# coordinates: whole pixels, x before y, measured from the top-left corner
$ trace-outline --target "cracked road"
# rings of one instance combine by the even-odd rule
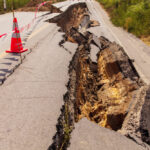
[[[77,47],[77,45],[69,42],[64,43],[65,48],[72,51],[71,54],[64,50],[64,48],[60,47],[59,43],[62,39],[63,33],[58,32],[59,28],[56,24],[52,24],[42,21],[39,26],[29,37],[25,46],[33,50],[32,51],[18,68],[4,83],[0,88],[0,150],[46,150],[52,143],[52,139],[56,131],[56,126],[57,120],[60,114],[60,109],[63,104],[63,94],[67,91],[66,84],[68,81],[68,66]],[[119,28],[114,27],[110,22],[108,17],[102,8],[94,1],[86,1],[88,7],[91,13],[91,18],[97,20],[101,23],[100,27],[89,28],[89,30],[98,36],[103,35],[113,41],[115,41],[123,46],[131,59],[135,59],[135,65],[139,73],[148,84],[150,80],[150,71],[148,68],[150,64],[149,59],[150,55],[148,51],[149,47],[136,38]],[[65,1],[54,5],[64,10],[70,5],[79,2],[77,1]],[[88,123],[84,124],[88,126]]]
[[[63,103],[63,94],[67,91],[65,86],[68,81],[68,66],[73,54],[72,55],[67,52],[62,48],[59,47],[59,43],[62,38],[63,33],[58,32],[58,28],[55,24],[51,24],[44,22],[40,31],[40,32],[35,31],[31,36],[26,44],[26,47],[34,47],[31,54],[27,56],[23,63],[6,81],[0,88],[0,123],[0,149],[11,150],[28,150],[26,149],[35,150],[42,150],[47,149],[52,142],[52,138],[56,131],[56,126],[57,120],[60,114],[60,109]],[[77,45],[69,43],[65,45],[70,49],[75,50]]]

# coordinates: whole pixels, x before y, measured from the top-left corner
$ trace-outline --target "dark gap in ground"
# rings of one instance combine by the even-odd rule
[[[74,123],[80,121],[81,118],[85,117],[101,126],[117,131],[127,136],[133,134],[141,140],[145,142],[149,143],[149,131],[147,125],[144,129],[140,116],[141,112],[141,108],[145,102],[146,103],[144,95],[146,91],[146,86],[140,78],[132,62],[129,58],[125,52],[123,48],[114,42],[110,42],[107,38],[103,37],[97,37],[93,34],[84,30],[91,26],[94,26],[93,23],[97,26],[98,22],[90,20],[88,16],[89,12],[87,7],[85,3],[79,3],[71,6],[63,13],[47,21],[51,23],[57,23],[57,25],[61,27],[61,31],[65,32],[63,39],[59,44],[62,47],[66,40],[78,44],[78,47],[70,63],[69,68],[69,81],[67,87],[68,92],[64,96],[64,104],[61,110],[61,114],[56,125],[57,131],[53,139],[53,144],[49,148],[49,150],[64,150],[68,147],[72,130],[74,129]],[[97,62],[92,62],[90,57],[91,49],[91,43],[99,47],[99,52],[97,55]],[[131,126],[130,121],[135,122],[135,118],[131,115],[132,113],[139,114],[136,118],[139,122],[139,123],[132,126],[132,131],[127,129]],[[140,109],[136,110],[138,104]],[[66,51],[71,52],[71,49]],[[135,131],[136,127],[138,129]]]

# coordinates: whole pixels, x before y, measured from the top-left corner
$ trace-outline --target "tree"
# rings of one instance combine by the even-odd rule
[[[3,0],[4,11],[5,10],[7,9],[6,0]]]

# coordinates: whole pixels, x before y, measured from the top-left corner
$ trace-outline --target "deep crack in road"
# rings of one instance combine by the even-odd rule
[[[97,2],[93,1],[82,2],[74,1],[65,1],[54,5],[64,11],[59,14],[46,14],[44,19],[40,20],[34,32],[26,38],[25,46],[31,49],[31,53],[27,55],[23,62],[19,67],[15,64],[15,70],[7,79],[0,88],[0,111],[1,109],[0,118],[1,123],[0,128],[0,149],[9,150],[28,150],[43,150],[48,148],[50,150],[63,150],[67,149],[74,150],[84,149],[89,150],[96,150],[100,148],[104,150],[114,150],[118,149],[127,150],[140,150],[149,149],[150,139],[149,101],[150,97],[148,82],[150,78],[147,74],[150,71],[147,69],[149,56],[142,51],[142,56],[139,56],[139,52],[133,56],[138,46],[132,44],[137,42],[135,37],[126,36],[126,33],[111,26],[104,12]],[[1,64],[9,66],[12,62],[8,62],[8,59],[2,58],[0,60]],[[123,39],[124,36],[131,38],[133,43],[129,44],[128,39],[125,43]],[[142,59],[146,54],[144,68],[140,69]],[[9,71],[13,68],[0,68],[3,76],[5,70]],[[19,61],[17,56],[11,54],[11,59]],[[142,43],[139,48],[148,48]],[[121,37],[117,34],[124,33]],[[102,18],[104,14],[106,19]],[[130,52],[131,48],[134,52]],[[140,61],[137,61],[138,57]]]

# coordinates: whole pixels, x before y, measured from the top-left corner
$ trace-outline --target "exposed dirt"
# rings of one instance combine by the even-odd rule
[[[144,37],[145,36],[141,37],[141,40],[146,44],[149,46],[150,46],[150,36]]]
[[[113,43],[104,37],[97,37],[93,34],[85,30],[90,27],[99,25],[99,23],[95,21],[91,21],[87,7],[85,3],[79,3],[71,6],[64,12],[58,16],[53,18],[47,21],[54,23],[61,27],[61,31],[65,32],[64,39],[60,43],[61,47],[65,41],[73,42],[78,44],[78,47],[69,67],[69,72],[70,80],[68,84],[68,91],[64,98],[65,102],[62,113],[58,121],[57,132],[54,138],[54,142],[50,149],[66,149],[68,145],[71,132],[73,129],[75,120],[77,123],[81,118],[86,117],[90,120],[104,127],[117,131],[126,136],[132,139],[141,145],[146,146],[145,142],[149,144],[150,142],[150,130],[149,107],[149,91],[147,86],[143,82],[140,78],[133,65],[123,48],[116,43]],[[90,57],[91,51],[91,44],[93,44],[99,48],[99,51],[97,55],[97,62],[93,62]],[[69,117],[65,118],[67,112]],[[66,130],[66,125],[67,127],[67,133]]]
[[[37,6],[44,1],[42,0],[33,0],[31,1],[27,4],[27,5],[22,8],[21,8],[16,11],[36,11]],[[39,11],[50,11],[52,13],[61,13],[62,11],[58,8],[52,5],[51,3],[48,3],[44,5],[45,6],[40,7]]]
[[[89,19],[89,14],[88,16],[89,12],[88,9],[85,3],[79,3],[72,5],[63,13],[51,19],[47,20],[48,22],[53,23],[58,23],[56,24],[62,28],[60,29],[68,35],[66,36],[69,36],[71,28],[75,28],[78,29],[83,26],[87,28],[91,26],[98,26],[100,25],[98,21],[92,20]]]
[[[76,94],[77,116],[77,120],[85,116],[89,119],[95,122],[104,127],[110,128],[114,130],[117,130],[121,128],[122,124],[127,112],[127,110],[132,99],[133,91],[137,90],[139,87],[137,82],[131,79],[136,76],[129,64],[127,56],[123,53],[121,48],[115,43],[110,43],[109,47],[105,48],[104,50],[99,53],[98,62],[97,64],[92,62],[90,58],[85,55],[84,47],[80,52],[79,59],[80,63],[77,71],[79,71],[78,89]],[[125,67],[128,66],[128,70],[124,74],[122,71],[123,67]],[[117,55],[120,55],[120,57],[117,58]],[[119,65],[119,61],[120,63],[122,65]]]
[[[77,28],[78,28],[81,22],[82,17],[89,12],[88,11],[88,10],[85,3],[79,3],[81,4],[76,4],[69,7],[65,12],[65,13],[60,14],[60,15],[53,18],[47,21],[54,23],[58,23],[56,24],[61,27],[61,29],[65,32],[69,32],[72,27]]]
[[[29,1],[29,3],[25,6],[30,7],[35,7],[39,5],[41,3],[45,1],[42,0],[33,0]]]

